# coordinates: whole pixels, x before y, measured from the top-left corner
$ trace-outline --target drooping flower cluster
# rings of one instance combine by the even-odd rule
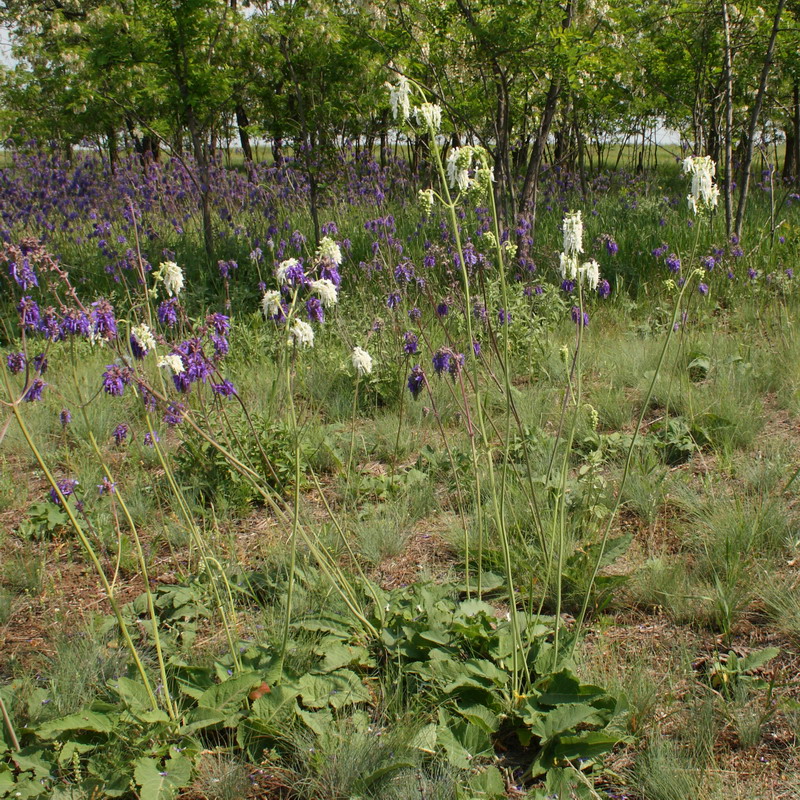
[[[690,193],[687,197],[688,205],[696,215],[699,210],[711,210],[717,206],[719,197],[719,189],[713,180],[716,172],[716,165],[710,156],[690,156],[683,160],[683,173],[691,175],[692,181]]]
[[[372,373],[373,366],[373,362],[372,358],[368,352],[359,346],[355,346],[351,355],[351,359],[353,366],[359,377],[363,377]]]
[[[401,122],[405,122],[410,116],[411,110],[410,89],[410,85],[406,77],[400,74],[395,84],[389,86],[389,100],[393,116],[393,120],[397,121],[399,116]]]

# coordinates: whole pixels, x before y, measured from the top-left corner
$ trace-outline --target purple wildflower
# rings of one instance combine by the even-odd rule
[[[340,287],[341,281],[341,277],[337,267],[331,262],[325,261],[320,270],[320,277],[331,281],[337,289]]]
[[[112,482],[107,476],[104,476],[101,483],[97,485],[98,491],[100,496],[115,494],[116,490],[116,483]]]
[[[31,384],[23,396],[23,400],[26,402],[35,402],[41,400],[43,389],[48,385],[40,378],[36,378]]]
[[[506,310],[501,308],[498,313],[499,324],[504,325],[510,324],[512,315],[511,316],[511,312],[506,311]]]
[[[27,361],[24,352],[17,352],[15,353],[9,353],[6,358],[7,366],[8,370],[13,374],[18,374],[25,369]]]
[[[184,420],[186,412],[185,406],[181,403],[170,403],[163,417],[163,421],[170,427],[174,427],[180,425]]]
[[[91,320],[93,327],[93,331],[96,336],[107,339],[114,339],[117,334],[117,326],[112,305],[106,299],[100,299],[92,304],[92,309]]]
[[[443,349],[439,349],[433,356],[432,361],[434,370],[436,374],[441,376],[446,371],[450,371],[451,363],[451,355],[450,351]]]
[[[660,246],[651,251],[654,257],[659,258],[667,253],[669,247],[667,243],[662,243]]]
[[[394,309],[400,304],[401,300],[401,296],[399,292],[393,292],[388,295],[386,301],[386,306],[390,309]]]
[[[704,268],[708,271],[712,271],[716,265],[716,260],[713,255],[709,255],[700,260]]]
[[[221,277],[226,280],[229,278],[231,272],[238,269],[238,263],[234,260],[228,261],[224,261],[220,260],[217,265],[220,273]]]
[[[738,258],[743,257],[744,253],[743,249],[739,246],[737,246],[731,249],[731,257]]]
[[[225,357],[229,351],[229,342],[225,336],[213,334],[211,338],[212,345],[215,353],[215,357],[220,359]]]
[[[116,444],[120,445],[127,439],[129,431],[129,426],[125,423],[119,423],[115,428],[112,434]]]
[[[407,355],[416,354],[418,351],[418,337],[412,332],[408,331],[404,333],[404,343],[403,350]]]
[[[78,484],[78,481],[74,479],[57,480],[58,489],[63,497],[65,498],[73,495]],[[50,499],[54,504],[59,505],[61,504],[61,500],[55,488],[51,488],[49,495]]]
[[[473,350],[475,357],[479,357],[481,353],[481,346],[479,341],[475,340],[473,340]]]
[[[216,384],[212,384],[212,391],[217,395],[223,397],[230,397],[237,394],[235,387],[230,380],[224,380],[220,383]]]
[[[579,306],[573,306],[571,310],[571,318],[574,323],[579,324],[581,320],[581,312]],[[588,327],[589,323],[589,316],[588,312],[584,311],[582,317],[583,327]]]
[[[34,328],[38,325],[40,317],[39,305],[29,296],[25,296],[21,300],[17,307],[20,317],[20,322],[23,327]]]
[[[72,415],[69,409],[64,408],[60,413],[59,416],[60,423],[63,428],[65,428],[71,423],[72,419]]]
[[[613,256],[617,253],[619,248],[617,243],[610,235],[606,235],[605,242],[605,246],[608,253]]]
[[[41,353],[34,357],[33,362],[33,366],[35,371],[41,375],[44,375],[47,371],[49,364],[48,360],[45,353]]]
[[[211,313],[206,318],[206,324],[213,328],[219,336],[223,336],[227,334],[230,328],[230,324],[229,317],[219,313]]]
[[[394,271],[395,280],[399,283],[408,283],[412,281],[415,273],[413,263],[406,261],[397,265]]]
[[[313,322],[324,323],[324,310],[321,300],[317,297],[311,297],[305,302],[306,311],[309,321]]]
[[[681,262],[679,257],[675,253],[671,253],[665,260],[665,264],[671,272],[676,273],[680,271],[681,267]]]
[[[424,387],[426,382],[425,374],[420,365],[415,365],[412,369],[407,384],[408,388],[413,398],[416,400]]]
[[[408,315],[410,320],[415,321],[419,320],[421,317],[421,311],[418,307],[414,307],[408,311]]]
[[[607,298],[611,292],[611,287],[609,281],[603,278],[598,284],[597,289],[598,296],[603,299]]]
[[[701,282],[698,286],[698,290],[700,294],[704,296],[708,294],[709,290],[709,288],[707,284]]]
[[[574,280],[566,279],[562,281],[561,286],[562,291],[568,294],[573,292],[576,284]]]
[[[143,440],[144,444],[149,447],[153,447],[156,443],[160,442],[160,438],[157,432],[152,433],[148,432],[144,434]]]
[[[157,312],[157,316],[161,324],[167,327],[172,327],[176,325],[178,320],[177,312],[178,306],[178,299],[174,297],[162,302],[158,307]]]
[[[137,337],[132,333],[129,338],[130,348],[131,352],[135,359],[139,360],[143,359],[147,355],[148,351],[141,343]]]
[[[131,381],[132,375],[130,368],[114,364],[106,365],[106,369],[103,375],[103,390],[108,394],[114,396],[122,396],[125,388]]]
[[[90,321],[86,314],[76,309],[68,309],[64,314],[62,319],[60,328],[62,337],[78,335],[81,336],[88,336],[90,329]]]
[[[752,267],[748,269],[748,275],[751,280],[755,280],[758,276],[759,272]]]
[[[25,292],[32,287],[38,287],[38,280],[35,271],[27,258],[23,258],[21,265],[14,262],[9,262],[9,271],[10,275]]]
[[[449,309],[448,305],[446,301],[441,301],[436,307],[436,313],[440,318],[449,315]]]

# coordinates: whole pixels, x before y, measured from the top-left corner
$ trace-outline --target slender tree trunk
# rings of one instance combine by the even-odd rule
[[[235,110],[239,136],[241,147],[245,160],[249,162],[253,162],[253,152],[248,131],[249,119],[245,109],[241,102],[237,102]]]
[[[733,168],[732,159],[733,115],[733,87],[732,58],[730,32],[730,24],[727,0],[722,0],[722,9],[724,36],[725,119],[724,164],[724,179],[723,183],[726,236],[730,238],[732,231],[732,182]]]
[[[746,136],[746,148],[744,160],[742,167],[743,171],[735,222],[735,234],[741,238],[743,222],[749,188],[750,172],[753,156],[755,135],[768,81],[769,74],[772,66],[774,50],[785,0],[778,0],[769,41],[762,68],[756,98],[751,113]]]

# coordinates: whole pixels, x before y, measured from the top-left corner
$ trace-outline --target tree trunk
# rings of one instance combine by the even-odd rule
[[[735,230],[737,237],[741,238],[743,222],[749,188],[750,172],[753,156],[755,135],[759,117],[766,91],[767,83],[773,60],[774,49],[785,0],[778,0],[769,41],[762,68],[756,98],[751,113],[746,136],[746,150],[742,167],[743,172],[736,215]]]
[[[722,0],[722,8],[724,35],[725,122],[724,161],[724,177],[723,184],[726,230],[726,236],[729,240],[732,232],[732,183],[733,165],[732,160],[733,114],[733,88],[732,59],[729,18],[727,0]]]
[[[253,154],[249,134],[247,129],[250,123],[245,109],[241,102],[237,102],[235,110],[239,135],[242,150],[245,160],[249,162],[253,162]]]

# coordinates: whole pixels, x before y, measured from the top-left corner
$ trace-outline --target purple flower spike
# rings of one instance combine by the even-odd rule
[[[127,439],[129,431],[129,426],[125,423],[119,423],[115,428],[112,434],[116,444],[120,445]]]
[[[176,325],[178,320],[177,312],[178,304],[178,299],[173,297],[161,303],[157,310],[157,315],[160,323],[166,327],[172,327]]]
[[[78,481],[74,479],[67,479],[56,482],[61,495],[65,498],[73,495],[78,484]],[[52,488],[49,493],[49,497],[54,504],[60,505],[61,501],[55,488]]]
[[[409,331],[404,333],[404,343],[403,350],[408,355],[416,354],[418,351],[418,337],[412,332]]]
[[[681,267],[681,262],[679,257],[676,254],[672,253],[665,259],[665,264],[671,272],[676,273],[680,271]]]
[[[185,406],[181,403],[170,403],[163,417],[164,422],[170,427],[175,427],[179,425],[183,422],[186,413]]]
[[[408,388],[412,396],[415,400],[418,398],[424,387],[426,382],[425,374],[420,365],[415,365],[412,369],[407,384]]]
[[[24,352],[17,352],[15,353],[9,353],[6,358],[7,366],[8,370],[13,374],[19,374],[25,369],[27,361]]]
[[[35,402],[41,400],[43,390],[48,385],[40,378],[36,378],[31,384],[23,397],[24,402]]]
[[[709,290],[709,288],[707,284],[701,282],[698,286],[698,290],[700,294],[704,296],[708,294]]]
[[[611,288],[610,284],[608,280],[602,279],[599,283],[597,288],[597,292],[600,298],[604,299],[608,297],[611,292]]]
[[[71,423],[72,419],[72,415],[69,409],[64,409],[60,412],[59,417],[60,423],[63,428],[65,428]]]
[[[20,317],[21,326],[29,328],[36,328],[40,319],[40,312],[38,304],[29,296],[25,296],[21,300],[17,307]]]
[[[122,396],[125,388],[131,381],[132,375],[129,368],[113,364],[106,366],[106,370],[103,374],[103,390],[108,394],[114,396]]]
[[[573,306],[571,310],[571,318],[574,323],[579,324],[581,320],[581,314],[579,306]],[[589,316],[588,312],[584,311],[582,317],[583,327],[588,327],[589,323]]]
[[[212,384],[212,391],[217,395],[223,397],[228,397],[235,396],[237,393],[235,388],[231,381],[225,379],[223,382],[216,384]]]

